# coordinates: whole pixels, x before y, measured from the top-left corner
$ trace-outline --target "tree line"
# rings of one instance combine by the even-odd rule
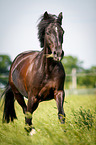
[[[71,82],[72,82],[72,78],[71,73],[72,73],[72,69],[75,68],[77,73],[77,80],[78,88],[82,87],[85,88],[83,87],[90,88],[95,88],[96,86],[96,66],[92,66],[91,68],[87,69],[86,69],[81,65],[83,65],[83,61],[80,61],[77,57],[71,56],[64,56],[62,60],[62,63],[65,69],[66,75],[67,73],[66,77],[65,88],[68,88],[66,89],[70,88]],[[7,55],[0,55],[0,84],[6,85],[8,81],[8,77],[11,64],[12,64],[11,58]]]

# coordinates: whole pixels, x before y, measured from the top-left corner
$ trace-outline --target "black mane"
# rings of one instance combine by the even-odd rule
[[[54,22],[57,18],[57,16],[55,15],[48,14],[48,18],[46,19],[45,20],[44,15],[40,17],[40,21],[38,25],[37,24],[38,30],[38,38],[40,42],[40,46],[43,47],[44,47],[44,40],[45,30],[48,26],[49,24]]]

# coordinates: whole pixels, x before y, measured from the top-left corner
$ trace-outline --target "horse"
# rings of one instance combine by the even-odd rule
[[[64,88],[65,75],[65,71],[61,61],[64,55],[64,51],[62,50],[63,38],[64,31],[62,27],[61,28],[62,22],[62,17],[63,19],[62,12],[58,14],[58,16],[50,14],[46,11],[40,18],[39,20],[39,24],[37,25],[38,29],[38,38],[40,42],[42,50],[40,51],[30,51],[24,52],[18,55],[14,60],[10,68],[8,85],[7,86],[2,96],[5,95],[4,105],[3,118],[3,122],[9,123],[11,121],[15,121],[13,120],[17,118],[14,105],[15,100],[18,100],[17,101],[22,108],[25,115],[25,130],[32,135],[33,135],[33,131],[32,116],[33,113],[37,108],[40,102],[48,100],[55,99],[57,104],[58,112],[58,117],[61,123],[65,123],[65,115],[63,107],[65,95]],[[28,99],[27,105],[26,105],[24,96]]]

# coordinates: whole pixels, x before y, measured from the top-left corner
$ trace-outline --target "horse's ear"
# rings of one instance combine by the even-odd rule
[[[62,25],[62,21],[63,17],[62,12],[58,15],[57,22],[61,25]]]
[[[48,19],[49,17],[49,13],[48,15],[47,10],[44,14],[44,20]]]

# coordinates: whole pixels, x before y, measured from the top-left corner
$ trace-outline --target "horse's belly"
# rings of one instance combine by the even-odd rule
[[[27,97],[28,95],[26,91],[26,89],[24,84],[24,80],[20,77],[20,75],[17,70],[15,70],[12,75],[13,82],[15,86],[22,95]]]

